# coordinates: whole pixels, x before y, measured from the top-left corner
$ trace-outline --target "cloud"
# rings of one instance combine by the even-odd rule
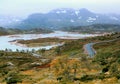
[[[87,8],[94,11],[99,12],[103,12],[107,13],[111,12],[120,13],[117,11],[120,11],[120,9],[118,9],[120,6],[119,7],[120,1],[120,0],[0,0],[0,13],[7,14],[25,15],[26,13],[26,15],[34,12],[47,12],[53,9],[60,8],[73,8],[77,9],[82,8]]]

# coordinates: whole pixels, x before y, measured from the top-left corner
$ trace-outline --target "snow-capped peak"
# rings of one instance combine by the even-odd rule
[[[78,14],[81,12],[78,10],[76,10],[75,13],[78,17]]]

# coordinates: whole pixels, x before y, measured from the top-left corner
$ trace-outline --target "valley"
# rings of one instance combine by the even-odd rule
[[[120,1],[118,0],[96,0],[87,0],[89,1],[83,0],[48,0],[0,0],[0,84],[120,84],[120,11],[119,7]]]
[[[32,46],[31,50],[27,49],[25,51],[23,47],[20,51],[20,48],[14,47],[15,50],[14,50],[7,48],[3,50],[0,51],[0,56],[1,54],[0,61],[1,59],[0,65],[1,71],[0,69],[1,74],[0,79],[0,83],[4,84],[7,83],[29,84],[35,83],[40,84],[49,84],[47,83],[54,84],[65,84],[63,83],[70,84],[78,84],[76,83],[85,84],[94,84],[97,82],[106,84],[108,83],[110,84],[119,83],[119,53],[119,41],[120,33],[115,32],[117,33],[101,34],[102,35],[94,34],[85,34],[56,31],[57,32],[46,34],[33,34],[2,36],[0,38],[4,38],[7,37],[8,41],[14,41],[14,40],[19,38],[18,43],[27,44],[28,46],[28,44],[32,45]],[[84,45],[88,44],[89,43],[99,43],[94,45],[93,46],[93,47],[97,53],[93,55],[92,59],[89,53],[85,53]],[[46,42],[50,42],[49,45],[55,43],[63,43],[62,45],[54,47],[52,47],[49,49],[41,48],[40,50],[41,43],[46,43]],[[114,66],[115,64],[118,68],[115,68]],[[4,47],[3,43],[5,43],[6,42],[1,42]],[[36,43],[40,43],[39,45],[36,45]],[[117,39],[118,37],[118,40],[114,40],[112,39]],[[113,40],[114,41],[109,41],[109,40]],[[36,49],[37,46],[39,49]],[[31,47],[30,45],[28,48]],[[35,48],[32,47],[34,46]]]

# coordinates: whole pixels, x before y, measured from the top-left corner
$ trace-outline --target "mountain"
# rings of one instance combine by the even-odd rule
[[[10,27],[23,21],[23,18],[19,17],[12,16],[6,15],[0,15],[0,26],[5,27],[5,28]]]
[[[99,24],[120,24],[120,15],[110,14],[98,14],[90,11],[84,8],[79,10],[72,9],[68,8],[62,8],[60,9],[56,9],[44,14],[42,13],[38,13],[32,14],[29,16],[28,17],[28,18],[20,22],[15,25],[11,26],[17,28],[25,28],[23,29],[32,28],[44,28],[59,29],[64,27],[75,26],[82,26],[86,25]]]
[[[69,32],[67,31],[72,32],[78,32],[82,33],[80,32],[85,33],[100,33],[113,32],[120,32],[120,25],[112,24],[91,24],[93,25],[81,26],[74,26],[61,28],[62,31],[66,31]]]

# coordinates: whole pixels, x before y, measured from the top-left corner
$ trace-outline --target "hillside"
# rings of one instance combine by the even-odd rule
[[[99,36],[95,37],[82,39],[76,40],[68,40],[68,41],[57,39],[58,38],[52,39],[38,39],[37,41],[43,43],[47,40],[49,40],[49,42],[60,41],[65,42],[65,44],[61,46],[53,48],[49,50],[41,49],[37,51],[34,50],[30,51],[23,51],[25,50],[20,51],[16,48],[16,52],[12,52],[12,50],[7,49],[4,51],[0,51],[0,69],[1,67],[0,74],[1,72],[0,79],[0,83],[4,84],[5,83],[9,84],[13,83],[26,84],[31,84],[35,83],[40,84],[78,84],[76,83],[85,84],[94,84],[98,83],[103,84],[114,84],[118,83],[119,84],[120,74],[119,65],[120,67],[119,59],[120,43],[119,45],[120,39],[120,33],[111,33],[113,34],[108,34],[103,36]],[[92,58],[89,57],[89,56],[85,51],[83,47],[85,44],[93,42],[99,42],[111,40],[116,38],[119,39],[111,42],[103,43],[102,43],[94,45],[94,49],[97,51],[96,55]],[[34,40],[29,42],[33,42],[36,41],[35,39]]]
[[[120,30],[120,25],[110,24],[92,24],[94,25],[84,26],[74,26],[62,28],[63,31],[75,32],[84,33],[99,33],[112,32],[119,32]]]
[[[22,18],[24,17],[17,17],[12,15],[8,15],[0,14],[0,27],[3,27],[7,28],[5,27],[9,28],[14,25],[17,24],[18,24],[25,19]]]
[[[50,33],[54,31],[51,30],[39,28],[29,29],[23,30],[25,29],[19,29],[7,28],[9,29],[1,27],[0,28],[0,35],[5,35],[18,34],[35,34],[46,33]]]
[[[83,9],[78,10],[67,8],[63,8],[59,9],[51,10],[50,12],[46,13],[35,13],[28,16],[29,17],[25,19],[20,22],[19,24],[13,25],[13,27],[20,28],[43,28],[58,29],[65,27],[76,26],[82,26],[96,24],[120,24],[120,15],[110,14],[99,14],[92,12],[87,9],[83,8]]]

